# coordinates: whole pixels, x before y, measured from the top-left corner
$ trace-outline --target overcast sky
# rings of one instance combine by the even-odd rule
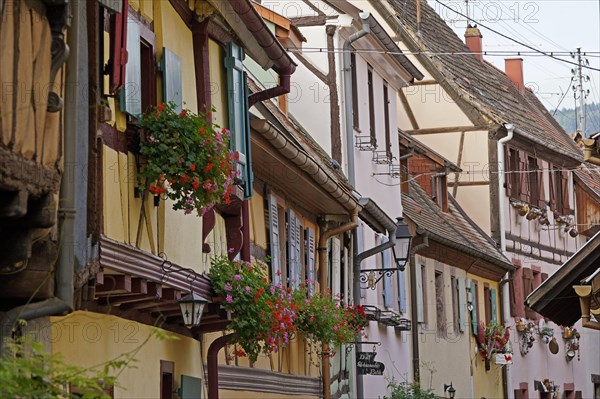
[[[517,56],[519,50],[529,50],[482,27],[484,25],[543,51],[575,51],[578,46],[584,51],[597,52],[587,56],[590,66],[600,70],[600,0],[560,0],[526,1],[507,0],[503,1],[470,0],[467,7],[464,1],[442,1],[446,5],[463,14],[467,14],[480,23],[483,39],[484,50],[496,51],[501,50],[514,52],[513,56]],[[571,69],[575,66],[546,57],[526,55],[521,55],[524,60],[524,77],[526,84],[534,89],[546,106],[552,112],[569,86],[572,74]],[[466,25],[466,19],[441,5],[435,0],[427,0],[462,39]],[[584,70],[584,74],[590,76],[590,82],[584,85],[590,92],[587,102],[600,102],[600,71]],[[486,59],[504,70],[504,56],[496,56],[486,55]],[[562,102],[561,107],[574,107],[573,93],[571,89]],[[577,61],[567,57],[560,57],[570,61]]]

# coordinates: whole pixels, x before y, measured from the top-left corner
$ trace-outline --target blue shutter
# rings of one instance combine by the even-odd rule
[[[477,308],[477,292],[476,294],[477,286],[474,281],[470,281],[470,295],[471,301],[470,299],[471,309],[471,323],[474,336],[477,336],[478,323]]]
[[[497,313],[496,294],[496,290],[494,289],[490,289],[490,300],[491,318],[491,322],[496,324],[497,320]]]
[[[270,251],[271,268],[273,285],[277,285],[281,284],[281,279],[280,275],[281,271],[280,254],[280,246],[279,227],[278,212],[277,199],[271,194],[269,197],[269,205]]]
[[[393,308],[393,298],[392,279],[390,274],[386,271],[384,273],[383,282],[384,292],[383,290],[384,302],[384,306],[387,308]],[[383,269],[389,269],[392,267],[391,262],[392,264],[391,253],[391,249],[387,249],[382,252],[383,262]],[[389,239],[386,237],[382,237],[381,243],[386,243]]]
[[[466,294],[465,279],[461,278],[458,278],[458,293],[459,327],[459,331],[464,332],[467,325],[467,320],[466,311],[467,311]]]
[[[136,20],[128,16],[127,27],[127,56],[124,87],[120,92],[120,97],[119,101],[121,110],[137,118],[142,114],[142,94],[141,89],[142,85],[141,76],[141,58],[140,35],[140,29]]]
[[[234,43],[229,42],[227,46],[227,55],[224,61],[225,67],[227,71],[228,113],[228,121],[231,134],[231,149],[239,154],[238,165],[246,199],[252,195],[252,181],[253,177],[251,168],[250,137],[250,130],[248,104],[248,91],[246,77],[243,64],[244,53],[243,48]]]
[[[307,243],[305,248],[307,255],[307,271],[308,287],[309,295],[313,295],[315,290],[315,278],[316,280],[315,271],[315,230],[310,227],[306,229]]]
[[[176,106],[175,111],[179,113],[182,109],[182,74],[181,61],[179,56],[167,48],[163,48],[163,56],[160,65],[161,70],[163,74],[163,97],[166,102],[173,102]]]
[[[399,311],[402,313],[406,313],[407,309],[406,287],[405,284],[405,272],[397,270],[397,274],[398,294],[398,299]]]

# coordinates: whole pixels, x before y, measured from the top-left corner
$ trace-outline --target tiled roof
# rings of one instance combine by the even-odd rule
[[[433,240],[442,240],[444,244],[449,245],[460,250],[476,256],[489,262],[508,269],[513,269],[510,263],[496,247],[494,243],[464,212],[452,196],[448,193],[449,205],[449,212],[443,212],[415,181],[410,181],[409,194],[402,193],[403,214],[419,226],[433,235]]]
[[[490,63],[478,60],[475,56],[468,54],[469,50],[463,42],[427,2],[421,0],[421,27],[420,38],[416,33],[416,1],[389,0],[397,14],[397,18],[409,33],[403,32],[403,39],[412,52],[426,52],[416,56],[424,65],[433,64],[443,79],[454,89],[454,93],[449,93],[458,101],[459,96],[496,123],[510,123],[516,126],[520,134],[559,153],[580,161],[582,157],[580,150],[560,126],[556,123],[533,93],[526,89],[521,93],[504,73]]]
[[[578,178],[594,193],[600,198],[600,167],[590,163],[586,162],[582,164],[580,168],[575,169],[575,173]]]

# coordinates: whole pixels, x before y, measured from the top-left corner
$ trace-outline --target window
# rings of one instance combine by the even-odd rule
[[[460,323],[459,300],[459,287],[458,280],[455,276],[451,276],[451,286],[452,308],[452,331],[455,337],[458,335]]]
[[[520,187],[519,172],[519,163],[518,152],[515,148],[508,147],[506,152],[505,167],[505,176],[506,192],[507,196],[515,199],[519,198]]]
[[[269,216],[269,239],[271,270],[271,280],[274,285],[282,284],[281,275],[282,271],[281,266],[280,231],[279,216],[279,209],[276,197],[270,193],[268,202]]]
[[[435,284],[436,306],[436,317],[437,335],[440,337],[446,337],[446,323],[445,308],[444,277],[442,272],[436,270],[435,275]]]
[[[470,294],[468,299],[471,316],[471,323],[472,329],[474,336],[477,336],[478,325],[479,321],[478,317],[479,311],[478,313],[479,308],[478,293],[478,283],[472,279],[470,283],[469,294]]]
[[[426,273],[425,266],[419,263],[411,272],[414,270],[416,282],[417,310],[417,322],[422,323],[426,323],[426,312],[425,308],[426,290],[425,286],[426,280]]]
[[[352,90],[352,99],[353,121],[353,127],[359,131],[359,115],[358,92],[357,72],[356,63],[356,58],[354,53],[351,53],[351,68]]]
[[[569,188],[569,171],[565,170],[560,170],[555,167],[552,167],[550,173],[550,207],[552,211],[561,215],[567,215],[571,213],[570,207]]]
[[[296,215],[296,214],[292,209],[288,209],[286,214],[287,218],[287,257],[286,255],[287,262],[287,266],[288,286],[294,288],[298,288],[302,282],[301,279],[302,274],[301,271],[302,267],[301,256],[301,235],[302,227],[300,219]]]
[[[170,361],[160,360],[160,399],[173,399],[174,387],[174,363]]]
[[[369,65],[367,74],[368,88],[369,113],[370,130],[371,144],[373,147],[377,147],[376,128],[375,108],[374,101],[373,73],[371,65]]]
[[[529,189],[530,203],[541,208],[545,207],[545,198],[543,179],[543,171],[540,166],[540,162],[537,158],[529,156],[528,161]]]
[[[385,136],[386,153],[389,159],[392,159],[393,154],[392,153],[392,147],[390,127],[390,114],[389,107],[390,102],[388,90],[388,84],[384,80],[383,89],[384,118]]]
[[[447,189],[447,176],[431,176],[431,185],[432,199],[444,212],[448,212]]]

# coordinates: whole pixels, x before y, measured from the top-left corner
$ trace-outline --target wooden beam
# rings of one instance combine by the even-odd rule
[[[488,131],[493,126],[489,125],[479,125],[475,126],[455,126],[435,128],[428,128],[408,130],[404,132],[411,135],[422,135],[431,134],[450,133],[467,132],[480,131]]]
[[[103,285],[96,286],[96,295],[101,295],[120,294],[131,293],[132,287],[132,280],[130,275],[105,275]]]
[[[465,132],[461,132],[459,147],[459,150],[457,162],[457,166],[460,168],[461,166],[464,147],[464,144]],[[456,197],[458,189],[459,184],[454,184],[453,187],[453,196]],[[458,182],[460,177],[460,173],[456,171],[455,176],[455,182]]]
[[[469,186],[486,186],[490,184],[490,182],[488,181],[466,181],[462,182],[460,181],[458,182],[448,182],[448,186],[450,187]],[[453,196],[457,196],[456,195],[453,191]]]
[[[398,93],[406,113],[410,121],[411,125],[414,130],[418,130],[419,126],[415,116],[411,108],[406,96],[402,90],[399,90]],[[411,130],[406,132],[410,134]]]
[[[97,299],[100,304],[108,305],[109,304],[115,306],[120,305],[124,303],[136,303],[154,301],[161,299],[162,295],[162,287],[159,283],[151,282],[147,282],[147,288],[146,293],[117,295],[113,295],[103,296]]]
[[[435,80],[429,79],[430,80],[425,80],[417,81],[413,82],[413,86],[417,86],[432,85],[438,84],[439,83]]]

